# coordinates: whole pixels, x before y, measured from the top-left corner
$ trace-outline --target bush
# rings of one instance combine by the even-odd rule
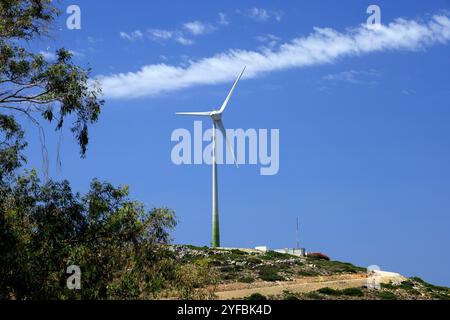
[[[307,256],[309,258],[321,260],[325,260],[329,261],[331,259],[328,256],[322,253],[318,252],[314,252],[312,253],[308,253]]]
[[[394,293],[387,291],[380,291],[376,293],[377,297],[383,300],[396,300],[397,298],[397,297]]]
[[[320,273],[316,271],[310,270],[301,270],[297,272],[297,275],[307,277],[316,276],[320,275]]]
[[[410,281],[403,281],[400,285],[399,287],[402,289],[410,291],[412,290],[416,290],[414,288],[414,283]]]
[[[333,289],[328,287],[325,287],[318,290],[317,291],[317,292],[325,295],[329,295],[338,296],[342,294],[341,291]]]
[[[249,265],[257,265],[262,263],[262,260],[258,258],[251,256],[249,256],[246,260]]]
[[[237,281],[239,282],[246,283],[250,283],[254,282],[254,278],[252,277],[242,277]]]
[[[381,283],[380,286],[381,284],[381,288],[388,289],[396,289],[396,285],[395,287],[392,283]]]
[[[309,292],[305,294],[305,296],[307,299],[316,300],[322,300],[322,296],[320,295],[316,292]]]
[[[364,296],[364,295],[363,291],[359,288],[347,288],[342,290],[342,294],[348,296],[360,297]]]
[[[286,253],[282,253],[271,250],[269,250],[262,256],[261,257],[262,259],[269,260],[273,260],[290,259],[294,257],[294,256],[291,255]]]
[[[254,293],[244,299],[247,300],[268,300],[266,299],[268,298],[263,295],[259,293]]]
[[[280,281],[284,280],[284,278],[278,274],[278,270],[276,267],[270,266],[264,266],[259,269],[259,275],[262,280],[267,281]]]

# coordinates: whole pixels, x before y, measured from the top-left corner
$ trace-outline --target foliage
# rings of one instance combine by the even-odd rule
[[[278,274],[278,268],[271,266],[264,265],[259,268],[259,276],[262,280],[267,281],[280,281],[284,280],[284,278]]]
[[[244,299],[246,300],[267,300],[267,297],[259,293],[254,293],[249,296]]]
[[[310,270],[299,270],[297,273],[297,275],[304,277],[309,277],[316,276],[320,275],[320,273],[316,271]]]
[[[359,288],[346,288],[342,290],[341,289],[342,294],[348,296],[359,297],[363,297],[364,295],[363,291]]]
[[[397,300],[397,296],[393,293],[388,291],[378,291],[377,293],[376,291],[376,296],[381,299],[384,300]]]
[[[335,296],[346,296],[359,297],[363,297],[364,295],[363,291],[359,288],[346,288],[341,290],[329,288],[330,287],[325,287],[320,289],[316,292],[326,295]]]
[[[317,290],[317,292],[322,294],[327,295],[337,296],[342,294],[341,291],[333,289],[328,287],[324,287]]]
[[[185,264],[177,267],[175,282],[175,290],[173,297],[180,299],[212,299],[215,297],[214,293],[218,283],[218,278],[215,272],[206,266],[202,266],[190,264]]]
[[[168,232],[176,226],[175,214],[169,209],[154,209],[146,212],[142,204],[128,199],[128,187],[115,188],[110,184],[94,180],[88,193],[83,197],[72,192],[68,182],[49,182],[41,186],[34,171],[26,175],[18,178],[11,191],[2,199],[0,209],[0,244],[2,253],[0,267],[0,296],[4,298],[27,299],[99,299],[118,298],[125,299],[151,297],[168,286],[170,281],[176,278],[176,271],[173,260],[165,246],[170,239]],[[82,290],[68,290],[66,286],[66,267],[73,264],[78,265],[82,272]]]
[[[269,250],[262,256],[261,257],[262,259],[267,260],[285,259],[289,259],[295,257],[297,257],[286,253],[282,253],[271,250]]]
[[[174,212],[166,208],[155,208],[149,211],[139,202],[129,199],[127,186],[115,187],[108,183],[93,180],[88,192],[83,196],[72,191],[68,181],[40,183],[35,171],[17,173],[26,161],[22,153],[27,144],[17,117],[24,116],[39,128],[41,140],[44,136],[41,121],[55,122],[55,130],[61,130],[68,119],[72,122],[71,128],[84,158],[89,140],[88,128],[98,120],[103,102],[99,97],[102,92],[97,85],[89,80],[89,71],[73,64],[71,52],[62,48],[56,51],[55,59],[46,60],[43,55],[30,52],[31,42],[47,34],[58,12],[51,0],[1,0],[0,6],[0,299],[138,299],[155,298],[163,296],[189,298],[210,296],[211,292],[198,289],[204,286],[214,289],[214,273],[210,272],[205,264],[180,266],[169,244],[171,240],[169,232],[178,224]],[[67,266],[76,265],[81,269],[81,290],[71,290],[67,288]]]
[[[24,133],[21,129],[19,124],[15,120],[13,116],[11,116],[0,114],[0,187],[3,191],[12,180],[14,171],[18,168],[25,162],[25,158],[21,152],[26,146],[26,142],[24,140]]]
[[[314,260],[314,264],[321,269],[325,270],[326,271],[331,274],[344,273],[354,273],[365,272],[366,270],[365,268],[359,267],[352,264],[338,261],[319,260],[315,259]]]
[[[85,156],[86,150],[89,140],[89,126],[97,121],[104,101],[100,99],[101,90],[97,84],[89,82],[89,71],[75,65],[72,61],[72,52],[63,48],[57,50],[54,61],[46,61],[43,55],[30,52],[29,45],[21,46],[23,40],[30,41],[44,35],[58,12],[50,0],[5,0],[0,3],[0,111],[14,115],[20,114],[25,116],[38,126],[42,135],[43,131],[38,115],[48,122],[56,121],[55,130],[61,130],[66,118],[73,114],[71,129],[81,149],[81,155]]]
[[[322,253],[318,252],[311,252],[313,253],[308,253],[307,256],[309,258],[321,260],[325,260],[329,261],[331,259],[328,256]]]
[[[240,278],[239,277],[238,282],[245,283],[252,283],[256,280],[252,277],[248,276],[245,276]]]

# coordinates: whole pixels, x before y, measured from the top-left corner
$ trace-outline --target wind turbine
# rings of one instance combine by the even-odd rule
[[[212,247],[220,247],[219,213],[218,198],[218,186],[216,154],[216,129],[218,128],[221,132],[223,137],[226,141],[228,149],[233,157],[234,162],[237,167],[237,162],[233,150],[229,141],[226,136],[226,131],[222,121],[222,115],[225,110],[234,91],[245,70],[245,66],[234,83],[225,100],[219,110],[215,110],[206,112],[182,112],[176,113],[177,115],[198,116],[206,116],[211,118],[213,124],[212,128],[213,132],[212,137],[213,148],[212,155],[212,241],[211,243]]]

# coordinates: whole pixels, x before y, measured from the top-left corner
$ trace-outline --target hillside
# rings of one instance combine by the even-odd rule
[[[181,264],[193,265],[208,269],[211,277],[215,278],[215,286],[207,288],[214,293],[215,299],[293,299],[336,300],[340,299],[389,300],[401,299],[406,300],[426,300],[441,299],[450,300],[450,289],[429,284],[417,277],[406,278],[397,274],[384,272],[380,273],[381,290],[366,288],[367,278],[366,269],[348,263],[309,257],[303,257],[270,251],[264,253],[253,250],[241,249],[214,249],[206,247],[182,246],[174,246],[173,250]]]

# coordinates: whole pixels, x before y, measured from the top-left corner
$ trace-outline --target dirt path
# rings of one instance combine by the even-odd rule
[[[246,297],[254,293],[259,293],[265,295],[278,295],[283,293],[283,291],[287,290],[294,293],[301,293],[314,291],[325,287],[329,287],[335,289],[342,289],[354,287],[361,287],[367,283],[367,274],[342,274],[342,275],[307,277],[299,278],[292,281],[282,281],[274,283],[272,282],[257,282],[249,284],[237,283],[223,285],[218,287],[216,293],[218,299],[223,300],[237,298],[237,299]],[[377,274],[381,283],[398,282],[405,280],[405,278],[396,273],[378,271]]]

